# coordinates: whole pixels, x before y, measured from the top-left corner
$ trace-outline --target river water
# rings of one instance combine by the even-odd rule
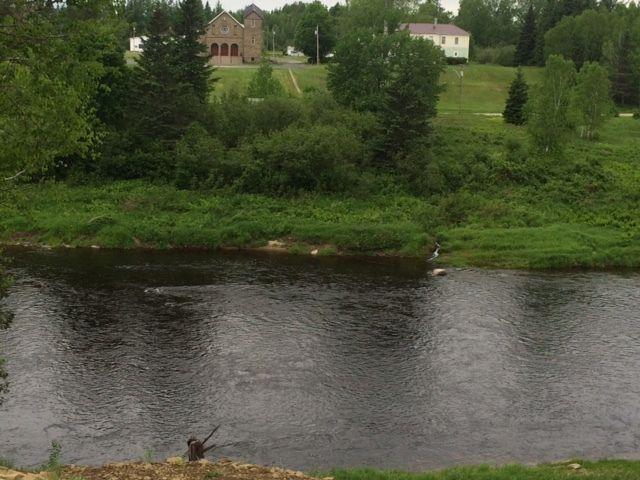
[[[16,314],[12,327],[0,334],[12,386],[0,408],[0,455],[26,466],[45,461],[51,440],[60,440],[64,462],[93,463],[183,453],[188,435],[205,436],[215,424],[223,424],[215,437],[217,444],[232,444],[216,451],[214,455],[308,470],[338,466],[367,466],[416,470],[477,462],[548,461],[574,457],[636,456],[640,449],[640,275],[636,273],[541,273],[474,270],[457,270],[442,278],[431,278],[419,262],[307,258],[290,256],[179,252],[40,251],[10,250],[15,284],[2,305]]]

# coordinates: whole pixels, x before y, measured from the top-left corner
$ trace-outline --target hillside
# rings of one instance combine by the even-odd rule
[[[469,113],[491,113],[502,112],[506,98],[509,86],[515,75],[516,69],[512,67],[470,64],[462,67],[464,73],[462,111]],[[326,66],[296,65],[284,65],[274,66],[274,74],[281,82],[289,94],[297,95],[289,74],[290,69],[303,92],[308,89],[326,90]],[[215,87],[215,95],[220,95],[228,91],[232,88],[245,89],[257,67],[226,67],[216,69],[214,76],[219,79]],[[461,66],[448,66],[442,78],[442,83],[445,88],[441,95],[439,106],[440,112],[458,112],[460,103],[460,82],[456,72],[460,70]],[[541,75],[542,69],[535,67],[526,67],[524,70],[527,81],[533,84],[537,82]]]

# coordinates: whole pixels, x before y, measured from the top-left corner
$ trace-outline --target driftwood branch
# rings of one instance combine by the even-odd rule
[[[4,178],[5,181],[9,181],[13,180],[17,178],[26,172],[26,169],[23,169],[14,175],[9,177]]]

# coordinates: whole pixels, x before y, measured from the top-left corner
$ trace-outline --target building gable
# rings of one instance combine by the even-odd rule
[[[227,11],[224,11],[219,14],[213,19],[207,23],[207,27],[215,22],[219,20],[223,20],[227,19],[233,22],[234,22],[241,27],[244,28],[244,25],[237,20],[235,18],[232,14]]]

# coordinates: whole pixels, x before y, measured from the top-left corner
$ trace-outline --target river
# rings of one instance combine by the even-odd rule
[[[158,458],[185,451],[189,434],[204,437],[215,424],[222,424],[214,439],[223,446],[212,455],[308,470],[339,466],[365,466],[419,470],[469,463],[538,462],[575,457],[636,456],[640,448],[640,274],[631,272],[593,272],[549,273],[463,269],[450,271],[447,277],[431,278],[421,262],[193,252],[122,252],[81,250],[10,250],[8,254],[15,283],[2,305],[16,314],[12,326],[0,336],[11,384],[0,408],[0,455],[24,466],[44,462],[52,439],[61,442],[63,462],[91,464],[152,456]]]

